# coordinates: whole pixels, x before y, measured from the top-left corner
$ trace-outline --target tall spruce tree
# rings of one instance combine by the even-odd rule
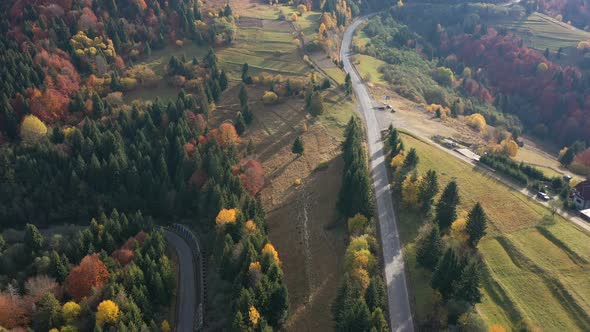
[[[406,174],[416,168],[417,165],[419,161],[419,158],[415,149],[416,148],[411,148],[409,152],[405,158],[402,167],[402,172]]]
[[[456,209],[460,199],[457,183],[453,180],[447,184],[437,204],[436,209],[435,221],[438,225],[441,231],[446,231],[456,219],[457,215]]]
[[[480,291],[480,283],[481,275],[480,271],[481,267],[477,262],[472,261],[465,266],[461,272],[460,278],[454,283],[453,288],[454,288],[453,295],[455,299],[467,302],[471,304],[475,304],[480,302],[482,295]]]
[[[433,203],[433,200],[439,190],[438,179],[436,171],[432,170],[428,170],[421,183],[420,184],[419,192],[418,196],[424,213],[428,213]]]
[[[479,202],[477,202],[469,213],[466,226],[466,231],[469,237],[468,242],[472,247],[476,247],[480,239],[486,234],[487,222],[488,218],[483,208]]]
[[[445,301],[449,299],[453,292],[453,284],[459,279],[461,271],[461,264],[453,248],[448,248],[445,253],[438,263],[432,275],[431,286],[438,291],[439,291]]]
[[[436,267],[442,253],[442,243],[438,225],[433,224],[428,232],[427,232],[420,237],[419,238],[416,245],[416,255],[417,263],[421,266],[430,270],[432,270]]]

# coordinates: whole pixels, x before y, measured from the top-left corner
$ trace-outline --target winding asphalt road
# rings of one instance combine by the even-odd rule
[[[344,64],[345,71],[350,74],[353,87],[361,113],[365,117],[370,156],[370,164],[376,197],[379,226],[385,269],[385,276],[387,288],[390,328],[394,331],[414,331],[412,314],[409,299],[404,266],[403,254],[401,250],[401,243],[397,227],[397,222],[390,190],[380,128],[374,113],[373,104],[366,88],[360,76],[350,61],[350,48],[353,34],[356,29],[368,16],[364,16],[354,21],[345,31],[340,50],[340,56]]]
[[[179,273],[179,277],[177,291],[177,318],[176,331],[181,332],[194,331],[195,311],[197,299],[195,290],[196,276],[195,263],[193,259],[193,255],[191,249],[185,240],[172,231],[166,231],[165,236],[167,241],[176,251],[178,255]]]

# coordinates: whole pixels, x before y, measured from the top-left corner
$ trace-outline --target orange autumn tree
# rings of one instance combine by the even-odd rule
[[[228,123],[223,123],[219,128],[219,133],[218,140],[220,144],[221,145],[225,147],[228,146],[233,145],[239,142],[239,137],[235,128],[232,124]]]
[[[65,284],[66,291],[78,302],[83,298],[89,296],[91,293],[92,288],[100,288],[106,283],[109,277],[109,273],[104,263],[100,260],[99,255],[95,253],[95,254],[85,256],[78,266],[74,267],[66,279]]]
[[[1,326],[7,329],[12,329],[21,326],[26,326],[29,322],[29,318],[22,299],[18,296],[13,294],[5,293],[0,293],[0,326]]]

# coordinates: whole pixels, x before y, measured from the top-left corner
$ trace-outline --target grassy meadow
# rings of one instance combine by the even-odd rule
[[[548,331],[590,330],[590,277],[590,236],[559,216],[552,216],[548,209],[480,172],[470,165],[450,156],[444,151],[408,135],[402,135],[406,149],[415,148],[420,158],[418,169],[422,173],[429,169],[437,170],[442,187],[454,178],[459,185],[461,196],[460,209],[467,210],[477,201],[481,202],[491,221],[487,235],[481,242],[479,246],[485,265],[483,288],[483,302],[475,307],[487,325],[499,324],[509,329],[516,329],[523,326],[541,328]],[[418,321],[427,317],[432,304],[432,291],[429,286],[430,273],[415,266],[414,240],[423,221],[410,211],[400,211],[400,228],[409,267],[409,278],[413,289]]]
[[[380,67],[387,64],[383,61],[370,56],[361,54],[356,54],[354,58],[355,65],[360,74],[361,74],[362,78],[371,83],[375,83],[385,85],[388,83],[382,78],[382,74],[379,70]]]

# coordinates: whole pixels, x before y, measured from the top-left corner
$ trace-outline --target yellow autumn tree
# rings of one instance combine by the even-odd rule
[[[516,143],[513,139],[507,138],[500,143],[502,150],[507,156],[514,157],[516,156],[519,149],[518,143]]]
[[[65,321],[69,323],[74,321],[78,318],[81,309],[79,304],[73,301],[69,301],[64,304],[62,308],[62,314]]]
[[[21,125],[20,134],[23,141],[29,142],[33,142],[38,140],[43,137],[47,134],[48,130],[46,126],[39,118],[34,115],[25,116]]]
[[[542,62],[538,64],[537,68],[537,72],[540,73],[544,73],[548,71],[548,65],[546,63]]]
[[[356,214],[356,215],[348,219],[347,223],[348,225],[348,230],[351,235],[355,235],[356,236],[364,234],[366,227],[367,226],[369,222],[367,218],[364,215],[360,214]]]
[[[414,175],[406,177],[402,184],[402,200],[403,204],[407,207],[417,207],[419,198],[419,190],[422,179],[420,176]]]
[[[298,20],[298,16],[297,13],[293,12],[295,13],[292,13],[291,18],[292,21],[296,22]]]
[[[405,159],[405,157],[401,152],[394,157],[392,159],[390,163],[390,167],[394,168],[392,169],[396,169],[401,166],[402,166]]]
[[[451,227],[451,231],[450,236],[461,243],[466,243],[468,239],[468,234],[466,233],[467,219],[467,211],[461,210],[458,215],[457,219],[452,223]]]
[[[376,265],[376,259],[369,249],[362,249],[355,251],[351,251],[347,250],[345,257],[345,265],[348,270],[352,270],[358,268],[366,269],[367,270],[372,271]]]
[[[253,306],[250,306],[249,309],[249,319],[250,323],[254,326],[257,326],[259,322],[260,318],[260,314],[257,309]]]
[[[257,230],[257,227],[254,221],[252,220],[248,220],[245,224],[243,230],[244,233],[248,235],[251,235],[256,234]]]
[[[97,309],[96,320],[99,325],[102,325],[106,323],[112,323],[116,322],[119,316],[119,309],[118,305],[114,302],[110,300],[105,300],[99,304]]]
[[[228,223],[235,223],[237,218],[237,209],[222,209],[218,214],[216,218],[216,223],[218,226],[222,226]]]
[[[171,332],[171,328],[169,322],[167,320],[163,320],[161,324],[161,328],[162,332]]]
[[[271,243],[267,243],[262,250],[262,254],[265,255],[269,255],[274,259],[277,264],[281,264],[278,253],[274,247]]]
[[[469,116],[465,117],[465,120],[468,126],[478,131],[483,133],[485,131],[486,127],[486,123],[485,119],[481,114],[477,113],[476,113]]]
[[[303,4],[301,4],[297,6],[298,11],[302,14],[306,13],[307,11],[307,7]]]

